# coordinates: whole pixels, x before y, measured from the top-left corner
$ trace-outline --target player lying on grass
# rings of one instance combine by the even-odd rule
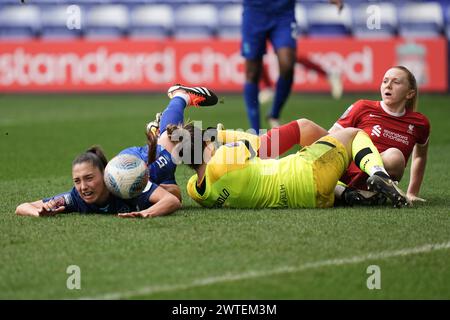
[[[175,211],[182,206],[180,201],[173,195],[155,184],[148,184],[147,188],[137,198],[126,200],[117,197],[111,194],[105,185],[103,177],[107,161],[103,152],[98,146],[94,146],[82,154],[75,158],[72,164],[72,177],[74,185],[72,190],[58,195],[33,202],[20,204],[16,209],[16,214],[24,216],[53,216],[60,213],[68,213],[72,212],[87,213],[104,213],[115,214],[119,213],[119,217],[152,217],[166,215]]]
[[[298,208],[324,208],[334,206],[334,190],[339,179],[346,170],[352,158],[362,170],[370,175],[367,183],[369,190],[380,192],[390,199],[396,207],[406,206],[408,203],[405,195],[390,178],[383,166],[380,155],[367,134],[362,130],[351,128],[344,129],[326,136],[293,155],[278,159],[260,159],[250,141],[244,140],[220,146],[216,149],[216,144],[211,141],[208,130],[204,131],[190,124],[168,129],[168,135],[183,135],[183,139],[175,148],[183,162],[193,168],[197,173],[188,180],[187,190],[190,197],[205,207],[262,208],[277,208],[281,207]],[[290,140],[300,141],[300,122],[294,121],[289,124],[291,129]],[[266,150],[268,154],[273,150]]]
[[[217,143],[224,144],[234,142],[241,140],[248,140],[261,159],[275,159],[290,149],[295,146],[309,146],[320,138],[325,136],[329,133],[317,124],[307,119],[300,119],[270,130],[266,134],[259,136],[241,131],[224,130],[222,123],[217,125]],[[335,189],[335,206],[346,205],[352,206],[355,205],[377,205],[386,203],[387,200],[385,196],[379,193],[368,191],[366,186],[363,191],[350,187],[343,187],[340,181]]]
[[[176,196],[181,202],[181,192],[175,178],[176,164],[174,163],[170,153],[174,147],[174,143],[168,139],[166,129],[169,124],[177,125],[184,123],[184,111],[187,106],[201,107],[212,106],[218,103],[218,97],[209,89],[202,87],[190,87],[182,86],[177,84],[169,88],[168,95],[171,100],[166,108],[163,112],[156,115],[156,120],[148,123],[146,128],[147,144],[143,146],[135,146],[124,149],[118,154],[131,154],[141,159],[148,164],[150,181],[157,184]]]
[[[409,158],[412,154],[410,181],[407,192],[407,196],[410,201],[425,201],[418,197],[420,187],[424,177],[427,155],[430,127],[427,117],[420,113],[416,112],[418,92],[417,85],[414,75],[405,67],[397,66],[387,70],[380,87],[382,97],[382,101],[359,100],[349,107],[346,111],[330,130],[330,132],[335,132],[345,127],[354,127],[364,130],[370,137],[380,153],[387,172],[394,180],[399,181],[402,177]],[[349,187],[340,186],[337,193],[343,195],[348,204],[376,204],[382,200],[357,190],[366,190],[367,174],[361,171],[353,161],[341,179]],[[306,146],[323,136],[328,135],[328,131],[311,121],[304,119],[299,120],[300,128],[300,145]],[[275,133],[278,138],[280,152],[268,154],[268,158],[274,158],[286,151],[297,142],[289,143],[290,129],[289,124],[279,128],[271,130],[257,142],[263,146],[272,144],[265,139]],[[241,133],[228,131],[228,139],[224,132],[219,132],[219,138],[224,142],[236,141],[240,138],[254,140],[259,138]]]

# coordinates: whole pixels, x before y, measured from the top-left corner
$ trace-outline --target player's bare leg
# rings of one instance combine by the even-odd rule
[[[312,121],[311,121],[307,119],[303,118],[297,120],[298,125],[300,129],[300,145],[302,146],[306,146],[310,145],[322,137],[328,135],[328,131]]]
[[[396,181],[400,181],[404,173],[405,167],[405,159],[403,153],[399,149],[395,148],[390,148],[380,154],[382,158],[384,166],[386,170],[392,178],[392,179]]]

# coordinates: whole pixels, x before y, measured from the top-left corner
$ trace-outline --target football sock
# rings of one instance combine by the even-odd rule
[[[275,158],[282,154],[294,146],[300,144],[300,129],[297,121],[295,120],[276,128],[271,129],[265,134],[261,136],[259,152],[258,156],[263,159]]]
[[[244,86],[244,97],[246,105],[248,117],[249,117],[251,127],[255,130],[258,135],[260,127],[260,123],[259,104],[258,97],[259,89],[257,84],[253,83],[246,82]]]
[[[170,101],[168,105],[162,114],[160,122],[160,135],[166,130],[167,125],[172,124],[176,125],[184,123],[184,110],[187,104],[186,97],[181,96],[177,93]]]
[[[286,79],[279,77],[279,78],[276,85],[276,92],[271,112],[269,116],[273,118],[278,119],[282,108],[284,105],[290,93],[293,81],[293,79],[292,78]]]
[[[369,136],[363,131],[359,131],[356,135],[352,143],[352,156],[355,163],[360,169],[366,173],[371,176],[376,173],[382,173],[389,177],[385,169],[380,155],[377,149],[372,142]]]

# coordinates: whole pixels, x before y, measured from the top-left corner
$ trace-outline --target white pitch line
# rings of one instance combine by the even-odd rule
[[[280,274],[300,272],[305,270],[316,269],[329,266],[337,266],[361,263],[368,260],[383,259],[431,252],[433,251],[450,249],[450,241],[447,242],[434,244],[428,244],[412,248],[406,248],[393,251],[384,251],[376,253],[369,253],[365,255],[336,259],[325,260],[307,263],[295,267],[289,266],[277,268],[272,270],[252,271],[236,274],[227,274],[219,276],[197,279],[185,284],[175,285],[162,285],[148,286],[137,290],[111,293],[90,297],[83,297],[79,299],[121,299],[129,297],[182,290],[205,286],[219,283],[223,283],[268,276],[276,275]]]

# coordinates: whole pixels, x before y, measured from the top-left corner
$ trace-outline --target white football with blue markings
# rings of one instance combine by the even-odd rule
[[[116,196],[125,199],[129,199],[137,197],[142,193],[148,182],[149,177],[147,164],[143,160],[132,155],[127,154],[123,154],[115,157],[109,161],[105,169],[104,178],[105,183],[109,191]]]

